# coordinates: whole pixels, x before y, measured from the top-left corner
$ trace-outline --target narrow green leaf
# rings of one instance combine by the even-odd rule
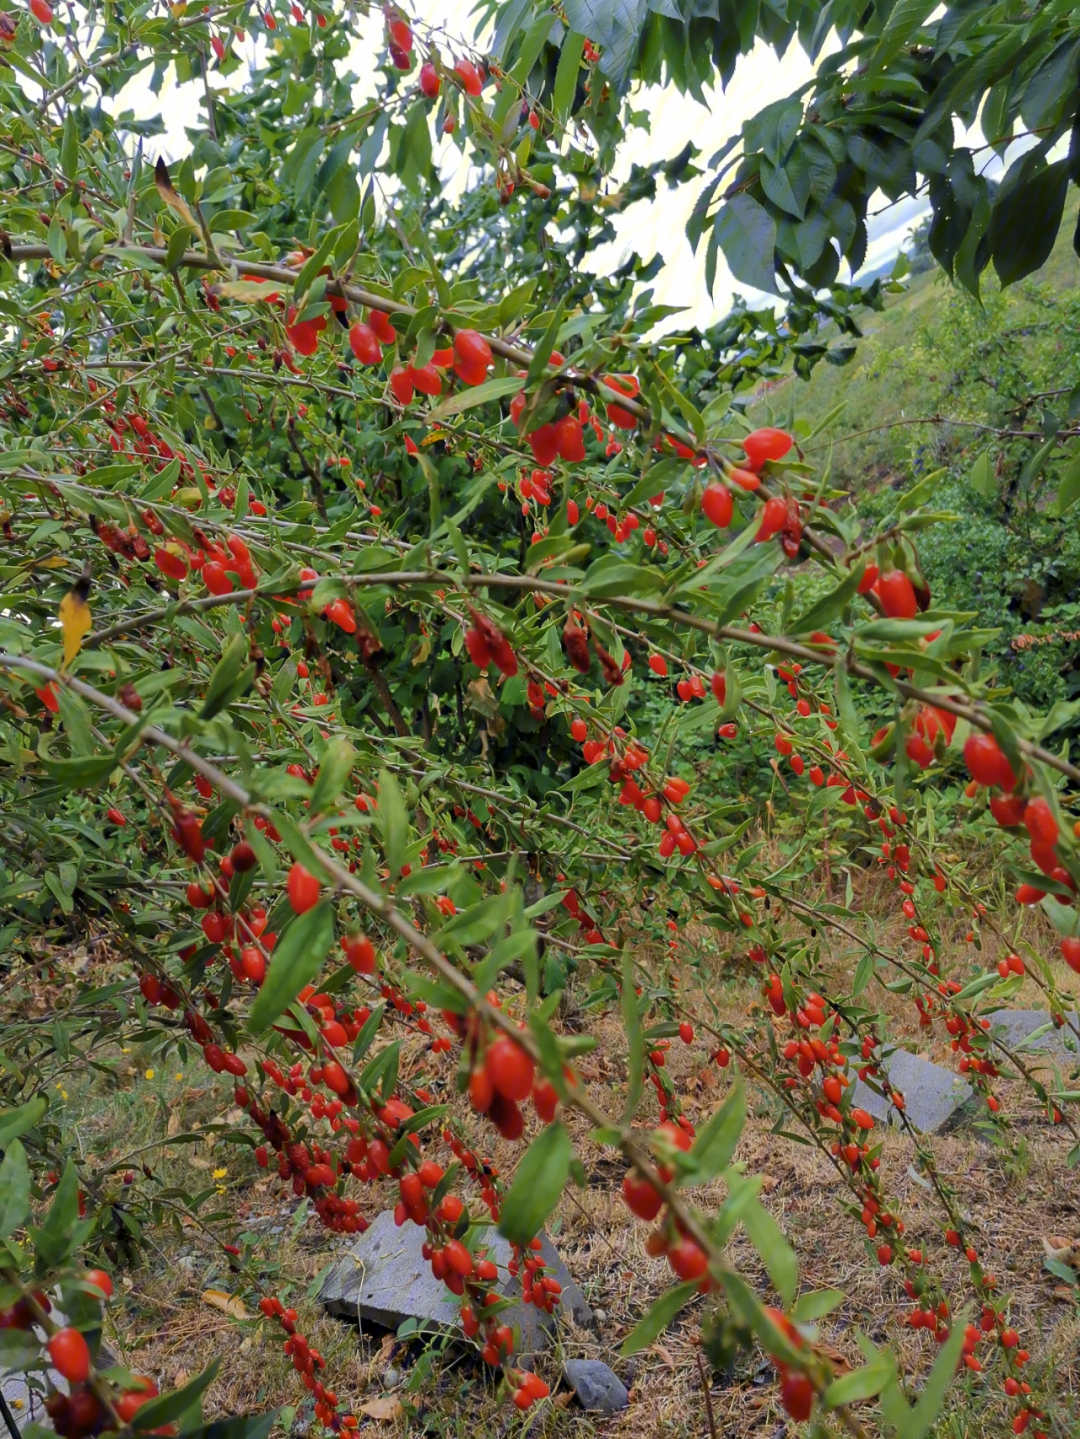
[[[622,952],[621,999],[623,1027],[626,1036],[628,1073],[627,1093],[622,1116],[623,1125],[630,1123],[636,1113],[643,1087],[645,1044],[640,1021],[635,984],[633,961],[628,948]]]
[[[505,376],[488,380],[479,385],[468,387],[448,396],[431,410],[429,420],[434,423],[451,417],[476,406],[516,394],[525,386],[525,379],[514,376]]]
[[[742,1222],[754,1246],[765,1265],[786,1306],[792,1302],[798,1282],[798,1269],[795,1253],[776,1221],[756,1196],[742,1214]]]
[[[225,707],[233,695],[233,689],[239,679],[245,659],[249,651],[249,642],[246,635],[242,632],[232,636],[211,676],[201,712],[201,718],[208,719]]]
[[[30,1216],[30,1178],[25,1149],[17,1138],[8,1142],[0,1170],[0,1241],[6,1240],[26,1223]]]
[[[865,572],[865,564],[860,564],[828,594],[819,600],[801,615],[791,622],[789,630],[792,635],[801,635],[822,629],[841,614],[856,592]]]
[[[400,788],[394,776],[386,769],[380,773],[377,816],[382,836],[384,850],[392,879],[401,873],[409,838],[409,828],[406,808]]]
[[[0,1111],[0,1149],[5,1149],[14,1140],[35,1126],[44,1116],[48,1108],[48,1099],[43,1096],[39,1096],[16,1109]]]
[[[707,1183],[727,1168],[736,1150],[746,1118],[746,1105],[743,1084],[738,1081],[724,1102],[699,1131],[688,1157],[689,1164],[692,1168],[687,1177],[692,1183]]]
[[[677,1286],[660,1297],[650,1308],[621,1346],[620,1353],[623,1357],[628,1357],[650,1346],[671,1323],[679,1312],[690,1300],[698,1290],[697,1281],[690,1281]]]
[[[271,955],[266,977],[252,1007],[248,1023],[249,1032],[259,1034],[270,1026],[294,1000],[299,991],[317,975],[333,943],[334,931],[334,911],[329,901],[322,901],[317,906],[292,920],[281,934]]]
[[[336,802],[352,770],[355,760],[355,751],[346,739],[340,738],[330,741],[320,758],[318,771],[309,805],[309,815],[314,816],[327,812]]]
[[[1057,508],[1059,514],[1064,514],[1080,497],[1080,449],[1070,457],[1068,465],[1058,482],[1057,495]]]
[[[585,37],[579,33],[571,31],[564,36],[552,94],[552,108],[556,118],[560,123],[564,123],[571,113],[576,92]]]
[[[137,1430],[149,1430],[171,1422],[187,1412],[209,1387],[216,1377],[220,1367],[221,1359],[216,1357],[205,1370],[182,1386],[149,1401],[138,1410],[132,1422],[132,1427]]]
[[[519,1164],[513,1183],[502,1208],[498,1231],[512,1243],[524,1244],[538,1234],[557,1204],[569,1175],[573,1149],[567,1130],[560,1121],[546,1126],[529,1147]]]

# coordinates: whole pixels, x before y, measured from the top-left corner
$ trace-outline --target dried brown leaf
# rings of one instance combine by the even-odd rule
[[[401,1402],[396,1397],[384,1397],[370,1400],[358,1406],[358,1412],[368,1417],[379,1420],[391,1420],[401,1418],[404,1412]]]

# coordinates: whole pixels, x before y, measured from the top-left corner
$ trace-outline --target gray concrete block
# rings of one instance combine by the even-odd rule
[[[1057,1029],[1053,1026],[1049,1011],[1003,1009],[990,1013],[993,1030],[1009,1048],[1029,1052],[1040,1050],[1052,1051],[1066,1060],[1071,1056],[1080,1060],[1080,1043],[1070,1028]],[[1080,1018],[1074,1013],[1066,1018],[1080,1029]]]
[[[410,1222],[398,1229],[391,1211],[383,1211],[355,1241],[329,1273],[320,1292],[320,1303],[333,1316],[395,1330],[406,1320],[413,1317],[426,1328],[460,1332],[460,1303],[433,1274],[421,1251],[426,1238],[426,1230]],[[519,1303],[502,1313],[502,1321],[518,1328],[522,1357],[547,1348],[554,1319],[561,1313],[569,1315],[578,1326],[592,1323],[592,1311],[546,1235],[541,1235],[541,1254],[548,1269],[562,1286],[561,1301],[552,1317],[539,1312],[532,1304]],[[486,1240],[488,1256],[499,1268],[498,1291],[507,1299],[521,1296],[521,1284],[507,1272],[511,1246],[492,1227]]]
[[[884,1065],[891,1087],[904,1095],[906,1116],[914,1127],[924,1133],[936,1132],[947,1125],[972,1095],[972,1087],[952,1071],[914,1054],[898,1049],[886,1057]],[[879,1121],[898,1123],[900,1118],[890,1099],[877,1094],[861,1080],[857,1080],[853,1103],[865,1109]]]
[[[580,1404],[587,1411],[610,1415],[628,1407],[629,1395],[625,1386],[615,1373],[601,1360],[567,1360],[563,1369],[563,1376],[573,1389]]]

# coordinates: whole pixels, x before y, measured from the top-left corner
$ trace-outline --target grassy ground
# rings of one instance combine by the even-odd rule
[[[967,412],[958,406],[949,371],[941,367],[937,340],[952,308],[973,304],[935,264],[931,270],[906,278],[904,294],[887,296],[884,312],[864,312],[859,321],[865,333],[853,360],[841,369],[819,362],[806,383],[791,376],[774,385],[751,406],[749,416],[757,423],[782,422],[794,402],[795,414],[815,428],[840,404],[844,407],[826,434],[836,441],[834,468],[840,481],[858,488],[885,479],[909,462],[913,445],[940,441],[939,427],[908,427],[909,420],[942,412],[955,416]],[[1047,320],[1037,299],[1043,289],[1056,298],[1080,288],[1080,260],[1072,246],[1077,207],[1070,203],[1050,258],[1040,270],[1003,294],[1004,312],[998,321],[1005,330],[1022,330]],[[990,310],[1001,293],[992,269],[984,273],[982,289]]]
[[[207,1290],[236,1295],[252,1310],[260,1294],[278,1291],[301,1311],[301,1327],[327,1358],[328,1381],[374,1437],[403,1432],[488,1439],[516,1433],[563,1439],[602,1432],[637,1438],[698,1439],[710,1431],[696,1359],[704,1301],[692,1306],[651,1348],[629,1361],[618,1357],[621,1341],[670,1280],[667,1265],[645,1254],[646,1227],[632,1220],[617,1193],[624,1165],[572,1119],[570,1128],[591,1183],[585,1192],[568,1191],[551,1226],[564,1260],[600,1317],[595,1330],[566,1329],[540,1371],[555,1384],[561,1357],[602,1357],[630,1387],[632,1406],[612,1421],[593,1422],[562,1392],[527,1419],[496,1403],[485,1367],[457,1348],[430,1356],[381,1332],[366,1334],[320,1315],[313,1298],[321,1275],[341,1247],[224,1132],[240,1112],[225,1114],[200,1063],[133,1050],[121,1056],[117,1079],[71,1080],[66,1098],[70,1136],[83,1153],[123,1167],[146,1161],[164,1186],[209,1192],[200,1212],[223,1239],[255,1236],[250,1267],[237,1274],[211,1233],[178,1218],[120,1283],[106,1338],[125,1363],[168,1384],[182,1382],[216,1357],[222,1369],[207,1398],[211,1415],[297,1403],[302,1393],[280,1349],[280,1336],[214,1308]],[[1013,1297],[1011,1318],[1032,1351],[1031,1382],[1073,1405],[1080,1390],[1080,1320],[1062,1285],[1043,1269],[1043,1237],[1080,1234],[1075,1184],[1064,1176],[1068,1136],[1045,1125],[1018,1084],[1000,1086],[1016,1142],[1008,1152],[968,1128],[932,1141],[940,1171],[962,1187],[964,1204]],[[839,1363],[859,1361],[858,1332],[895,1349],[912,1378],[925,1372],[935,1353],[933,1342],[899,1323],[898,1286],[878,1268],[857,1224],[843,1212],[846,1192],[818,1151],[774,1137],[779,1111],[767,1093],[751,1092],[750,1117],[738,1156],[750,1173],[763,1175],[768,1205],[798,1251],[803,1288],[839,1287],[847,1297],[822,1330]],[[962,1304],[966,1267],[939,1238],[936,1206],[914,1167],[911,1141],[890,1133],[882,1159],[889,1189],[901,1200],[909,1242],[919,1244]],[[772,1367],[757,1353],[740,1361],[730,1381],[713,1380],[710,1393],[717,1433],[777,1437],[786,1432]],[[999,1379],[965,1373],[954,1387],[936,1433],[955,1439],[1010,1432]],[[708,1063],[704,1046],[674,1044],[668,1063],[687,1113],[699,1125],[724,1097],[730,1078]],[[626,1068],[617,1018],[588,1015],[601,1044],[580,1066],[595,1100],[618,1111]],[[687,992],[704,980],[724,1016],[741,1023],[757,1000],[753,979],[713,954],[683,977]],[[885,994],[895,1036],[946,1065],[952,1058],[940,1042],[925,1046],[906,1000]],[[766,1292],[768,1278],[747,1241],[735,1238],[732,1258]],[[430,1059],[412,1039],[403,1052],[402,1074],[430,1069]],[[855,906],[872,912],[881,907],[875,874],[856,893]],[[372,1215],[395,1198],[386,1185],[365,1200]],[[390,1364],[404,1374],[404,1385],[387,1392],[380,1380]],[[849,974],[856,956],[835,954],[836,975]],[[514,1159],[498,1145],[491,1157],[508,1174]],[[721,1197],[720,1187],[700,1196],[707,1212]],[[1015,1000],[1017,1007],[1038,1004],[1034,991]],[[647,1098],[639,1122],[650,1123],[655,1111]],[[687,944],[708,954],[708,937]]]

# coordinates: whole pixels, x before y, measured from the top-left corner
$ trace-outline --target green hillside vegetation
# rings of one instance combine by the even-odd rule
[[[937,267],[909,277],[904,293],[888,297],[884,312],[864,315],[864,338],[849,366],[818,365],[808,382],[788,376],[755,401],[748,411],[753,422],[783,421],[793,409],[814,428],[842,406],[813,447],[833,445],[833,473],[869,524],[892,503],[893,491],[932,471],[943,470],[936,496],[940,509],[954,512],[955,522],[926,531],[919,552],[936,600],[963,610],[977,609],[1002,632],[991,653],[1020,698],[1032,706],[1074,699],[1080,689],[1080,540],[1073,501],[1080,492],[1080,449],[1073,435],[1080,419],[1080,263],[1070,243],[1077,215],[1074,206],[1043,269],[1003,292],[992,275],[985,276],[981,304],[953,286]],[[949,423],[918,423],[948,414]]]

